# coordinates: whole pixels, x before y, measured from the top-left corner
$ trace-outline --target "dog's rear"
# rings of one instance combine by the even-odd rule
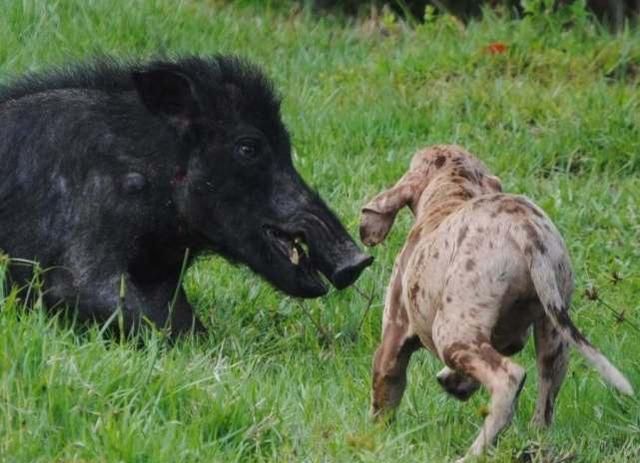
[[[448,365],[437,377],[442,386],[458,399],[465,400],[482,384],[491,392],[491,407],[482,429],[469,451],[469,455],[480,455],[509,422],[525,378],[525,370],[508,357],[523,349],[531,324],[534,328],[539,382],[534,423],[545,427],[552,422],[554,402],[567,370],[569,346],[574,345],[610,383],[623,393],[630,394],[634,391],[624,376],[579,333],[568,315],[573,283],[569,256],[561,236],[547,216],[525,197],[501,193],[500,183],[481,162],[460,147],[442,144],[419,152],[413,158],[410,169],[395,186],[377,196],[362,209],[361,236],[366,245],[375,245],[385,238],[399,209],[408,205],[417,219],[396,262],[386,298],[382,342],[374,358],[373,412],[379,414],[398,405],[406,384],[406,369],[411,353],[420,346],[428,347]]]

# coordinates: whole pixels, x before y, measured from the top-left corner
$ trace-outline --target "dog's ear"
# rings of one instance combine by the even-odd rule
[[[413,196],[413,190],[412,185],[408,182],[402,180],[393,187],[381,193],[363,207],[360,225],[360,236],[363,243],[368,246],[375,246],[384,240],[393,224],[398,211],[403,207],[409,204]]]

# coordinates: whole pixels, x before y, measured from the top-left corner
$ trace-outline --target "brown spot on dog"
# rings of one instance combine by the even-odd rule
[[[493,241],[489,241],[489,247],[490,249],[494,249],[494,245]]]
[[[437,250],[433,253],[432,257],[435,259],[438,259],[439,255],[439,252]]]
[[[505,197],[501,202],[496,212],[497,214],[501,213],[522,215],[526,215],[526,209],[521,205],[513,198],[509,197]]]
[[[453,212],[459,208],[462,199],[459,193],[452,194],[447,198],[447,200],[442,202],[437,206],[432,208],[426,212],[426,217],[429,217],[429,222],[431,225],[431,230],[440,223],[448,216]]]
[[[451,303],[452,302],[452,298],[449,294],[447,297],[446,295],[446,301],[447,303]]]
[[[458,175],[474,184],[481,185],[481,181],[482,175],[478,170],[471,171],[464,167],[460,167],[458,171]]]
[[[475,261],[472,259],[468,259],[466,262],[466,263],[465,267],[467,271],[472,271],[475,267]]]
[[[401,275],[399,272],[392,285],[391,290],[391,302],[389,314],[393,320],[394,319],[399,320],[404,323],[408,323],[408,316],[401,303],[402,289],[401,279]]]
[[[516,197],[512,200],[529,210],[535,215],[540,218],[543,218],[543,214],[532,204],[528,201],[523,198],[519,197]]]
[[[522,226],[528,237],[530,239],[541,254],[545,254],[547,250],[537,231],[533,225],[529,222],[525,222]]]
[[[458,364],[464,359],[462,357],[469,357],[464,355],[465,351],[469,350],[469,345],[465,343],[461,342],[455,342],[443,349],[442,359],[446,365],[452,368],[456,369],[462,365]],[[468,364],[468,358],[467,361]]]
[[[476,209],[489,202],[489,199],[485,196],[484,196],[474,200],[473,204],[473,208]]]
[[[449,194],[451,198],[454,198],[459,199],[465,201],[470,199],[474,197],[474,193],[470,190],[466,188],[461,187],[459,190],[454,193]]]
[[[472,360],[472,356],[468,353],[466,352],[462,352],[453,360],[458,364],[458,368],[466,372],[466,371],[470,371],[471,367]]]
[[[479,355],[487,364],[494,371],[502,367],[502,357],[494,349],[489,343],[483,343],[479,349]]]
[[[465,225],[461,228],[457,240],[458,247],[461,245],[467,235],[469,226]]]
[[[457,174],[461,177],[473,182],[476,180],[472,172],[463,167],[461,167],[457,170]]]
[[[420,288],[420,284],[416,283],[410,288],[409,294],[409,298],[410,300],[414,305],[417,304],[417,295]]]
[[[445,164],[446,160],[445,156],[443,155],[438,155],[435,160],[434,162],[434,166],[438,169],[439,169]]]

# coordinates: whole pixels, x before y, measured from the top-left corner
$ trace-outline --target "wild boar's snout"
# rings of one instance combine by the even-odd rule
[[[345,260],[343,264],[338,267],[329,278],[334,286],[338,289],[342,289],[354,283],[358,278],[363,270],[373,262],[373,257],[362,253],[354,246],[354,252]]]
[[[277,184],[277,191],[281,192],[277,201],[273,202],[274,208],[279,214],[281,226],[291,234],[301,236],[307,247],[312,266],[319,271],[338,289],[344,289],[356,281],[364,269],[372,263],[373,258],[363,253],[349,234],[339,219],[316,192],[312,191],[295,171],[286,176],[281,176]]]
[[[329,211],[326,217],[321,218],[316,215],[312,221],[307,221],[307,227],[305,235],[312,259],[319,269],[337,289],[343,289],[354,283],[360,275],[362,271],[372,263],[373,257],[363,254],[339,221]]]

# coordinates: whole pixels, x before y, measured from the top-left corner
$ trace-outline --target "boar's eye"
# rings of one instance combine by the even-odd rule
[[[252,161],[257,159],[259,155],[260,147],[259,142],[254,139],[241,139],[236,143],[235,148],[235,154],[245,161]]]

